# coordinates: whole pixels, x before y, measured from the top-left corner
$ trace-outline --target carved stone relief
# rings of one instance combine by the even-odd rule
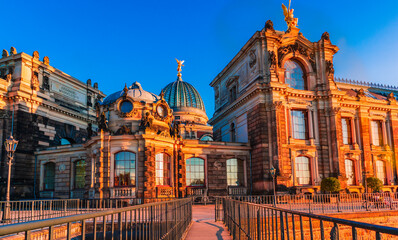
[[[9,55],[8,51],[5,49],[3,49],[2,54],[2,58],[8,57]]]
[[[39,90],[40,84],[38,79],[38,75],[37,77],[36,73],[33,73],[31,81],[31,85],[32,89],[37,90],[35,91]]]
[[[45,65],[49,65],[49,58],[50,57],[46,56],[43,58],[43,62]]]
[[[278,66],[281,67],[282,61],[285,56],[290,53],[294,53],[293,54],[294,57],[296,53],[298,53],[304,56],[309,57],[310,57],[311,53],[311,51],[305,47],[300,45],[297,42],[294,44],[282,47],[278,49]]]
[[[250,59],[249,63],[250,69],[254,67],[256,65],[257,59],[256,52],[255,54],[256,50],[254,49],[250,51],[249,54]]]
[[[33,55],[33,58],[38,60],[39,58],[39,52],[38,51],[34,51],[32,55]]]
[[[334,67],[332,62],[330,61],[326,61],[326,71],[328,75],[328,76],[332,76],[334,73]]]
[[[268,53],[268,60],[269,66],[272,67],[270,68],[275,67],[276,63],[276,56],[274,51],[269,50]]]

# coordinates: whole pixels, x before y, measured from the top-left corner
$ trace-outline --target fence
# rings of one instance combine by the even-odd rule
[[[381,240],[382,234],[391,239],[398,239],[398,228],[392,228],[336,218],[273,207],[268,205],[263,205],[240,201],[225,197],[216,199],[216,220],[222,220],[227,227],[234,239],[249,239],[253,240],[268,239],[279,239],[283,240],[288,239],[329,239],[333,240],[342,239],[359,239],[358,236],[366,236],[367,239],[372,239]]]
[[[292,210],[309,212],[310,213],[323,213],[346,212],[374,211],[397,210],[398,208],[398,193],[365,193],[359,194],[353,193],[355,194],[336,194],[296,195],[280,195],[274,196],[270,195],[256,196],[229,196],[229,198],[242,201],[260,204],[274,205],[274,201],[276,207]]]
[[[84,239],[173,239],[180,239],[188,227],[192,219],[192,200],[189,198],[177,200],[145,204],[117,209],[107,210],[57,218],[53,219],[4,226],[0,226],[0,236],[14,235],[15,236],[24,237],[21,239],[53,239],[64,238],[69,239],[73,238]]]
[[[147,199],[131,198],[129,199],[80,199],[38,200],[16,201],[10,201],[11,217],[11,221],[3,221],[3,212],[6,205],[6,201],[0,201],[0,225],[25,222],[72,215],[107,209],[115,208],[119,208],[147,203],[173,200],[169,198],[153,198]]]

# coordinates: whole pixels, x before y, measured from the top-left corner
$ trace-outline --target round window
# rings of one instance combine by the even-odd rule
[[[123,113],[128,113],[132,111],[133,109],[133,105],[130,101],[126,100],[127,101],[123,101],[120,106],[120,111]]]

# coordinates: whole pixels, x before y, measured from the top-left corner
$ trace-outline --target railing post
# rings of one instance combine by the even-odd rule
[[[283,213],[284,212],[280,211],[280,226],[281,230],[280,228],[281,236],[281,240],[284,240],[285,239],[284,230],[285,232],[284,225],[284,220]]]
[[[331,230],[330,235],[330,239],[333,240],[339,240],[339,231],[338,224],[336,223],[334,223],[334,225],[332,229]]]
[[[35,205],[35,201],[32,201],[31,215],[32,220],[34,217],[34,211]]]
[[[260,240],[261,240],[261,227],[260,212],[260,207],[257,211],[257,239]]]

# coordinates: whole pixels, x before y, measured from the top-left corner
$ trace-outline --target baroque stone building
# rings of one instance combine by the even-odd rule
[[[262,192],[273,189],[270,169],[274,166],[277,170],[277,190],[301,193],[319,191],[321,179],[328,177],[337,177],[347,190],[353,192],[363,191],[364,177],[374,176],[380,178],[385,184],[384,191],[396,191],[398,186],[396,161],[398,156],[398,107],[396,99],[398,95],[398,88],[393,87],[338,79],[334,79],[333,57],[339,50],[337,46],[333,45],[326,31],[318,42],[308,41],[293,23],[286,32],[274,30],[272,21],[267,21],[264,29],[255,33],[231,61],[211,83],[215,93],[215,114],[209,122],[213,127],[215,141],[249,142],[251,147],[253,186],[254,192]]]
[[[263,194],[277,188],[278,192],[291,193],[319,193],[321,180],[327,177],[339,178],[343,188],[350,192],[363,192],[364,177],[375,176],[384,182],[384,191],[397,191],[398,185],[396,161],[398,157],[398,88],[394,87],[334,78],[333,56],[340,50],[333,45],[327,32],[322,35],[319,41],[312,42],[305,38],[297,27],[297,20],[290,15],[286,17],[288,31],[275,31],[272,21],[267,21],[264,28],[254,34],[238,53],[210,84],[215,90],[215,114],[208,120],[202,99],[194,87],[181,79],[181,61],[179,61],[177,80],[167,85],[159,95],[145,91],[140,84],[136,82],[98,102],[96,108],[98,131],[91,131],[90,138],[81,144],[52,147],[35,152],[37,157],[40,195],[50,197],[128,198],[181,197],[188,195]],[[273,167],[277,170],[275,187],[270,172]]]
[[[1,160],[0,171],[0,191],[4,194],[8,171],[6,154],[4,150],[4,140],[10,136],[12,125],[14,138],[19,141],[12,167],[11,197],[24,198],[34,198],[35,170],[37,168],[34,153],[38,148],[74,143],[81,143],[87,141],[87,133],[86,129],[89,123],[96,127],[96,122],[94,104],[97,99],[102,99],[105,95],[98,90],[98,84],[91,85],[91,79],[84,83],[51,66],[47,55],[40,61],[39,54],[36,50],[32,56],[22,52],[18,54],[15,48],[11,47],[10,52],[3,50],[0,60],[0,143],[2,147],[0,151]],[[14,110],[14,122],[11,121]]]
[[[159,95],[145,91],[138,82],[106,97],[97,107],[99,132],[82,145],[74,145],[51,148],[37,152],[37,156],[40,163],[40,196],[50,196],[59,198],[78,197],[101,198],[138,198],[183,197],[187,195],[224,195],[228,193],[246,194],[248,182],[249,147],[247,143],[236,143],[214,142],[212,138],[212,127],[207,124],[207,117],[201,97],[192,85],[182,80],[180,72],[177,80],[167,85]]]

